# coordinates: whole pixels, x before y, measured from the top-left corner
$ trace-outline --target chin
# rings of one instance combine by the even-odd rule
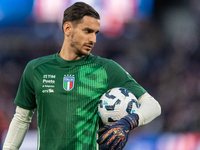
[[[90,54],[90,52],[83,52],[85,53],[82,53],[76,54],[80,57],[89,56]]]
[[[89,56],[90,54],[90,52],[89,52],[85,54],[85,56]]]
[[[91,51],[89,49],[88,51],[84,51],[83,54],[87,56],[89,55]]]

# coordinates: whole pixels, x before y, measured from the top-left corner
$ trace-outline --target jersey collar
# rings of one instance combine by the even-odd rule
[[[60,57],[59,52],[60,52],[59,50],[56,54],[56,59],[59,63],[64,64],[68,66],[72,66],[81,64],[88,59],[88,58],[91,54],[89,56],[85,56],[82,58],[77,60],[69,61],[66,60]]]

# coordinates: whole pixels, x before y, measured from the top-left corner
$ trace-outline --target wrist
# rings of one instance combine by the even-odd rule
[[[130,114],[123,117],[122,119],[126,120],[126,121],[130,126],[130,130],[131,130],[138,126],[138,124],[139,116],[137,114],[133,113],[134,114]]]

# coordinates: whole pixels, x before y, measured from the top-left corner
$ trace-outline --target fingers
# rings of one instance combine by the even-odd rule
[[[104,143],[105,141],[105,144],[107,140],[111,137],[113,133],[112,134],[112,130],[110,130],[106,131],[103,135],[101,135],[97,141],[100,145]]]
[[[116,138],[113,142],[110,148],[112,150],[122,150],[120,148],[121,142],[122,144],[122,139]]]
[[[112,150],[123,150],[121,149],[125,146],[126,140],[126,138],[122,132],[121,131],[119,132],[118,133],[115,138],[115,139],[112,144],[111,147]]]
[[[124,139],[120,138],[116,138],[118,137],[114,138],[114,140],[109,140],[109,142],[105,143],[104,142],[101,146],[101,150],[122,150],[123,146],[124,148],[123,144],[124,146],[123,142],[124,144]]]
[[[120,150],[124,147],[126,139],[125,135],[124,135],[122,130],[119,128],[114,128],[112,129],[111,129],[105,132],[97,141],[101,146],[101,150]]]

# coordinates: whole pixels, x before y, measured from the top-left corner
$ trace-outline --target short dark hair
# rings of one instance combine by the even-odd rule
[[[98,13],[94,8],[87,4],[83,2],[77,2],[75,3],[69,7],[64,11],[64,12],[62,25],[62,27],[65,22],[72,22],[73,26],[74,25],[78,24],[81,19],[85,16],[89,16],[94,18],[96,19],[100,19],[100,15]]]

